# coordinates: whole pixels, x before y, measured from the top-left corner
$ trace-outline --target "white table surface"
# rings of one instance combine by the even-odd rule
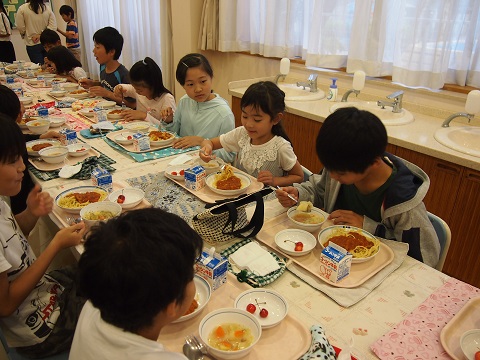
[[[395,271],[379,286],[375,289],[364,299],[350,308],[343,308],[321,292],[313,288],[287,270],[279,279],[266,287],[275,290],[285,296],[289,303],[289,313],[300,321],[307,327],[316,324],[321,324],[324,328],[331,344],[343,348],[353,335],[355,344],[353,354],[359,359],[377,359],[376,355],[370,350],[370,345],[380,337],[391,329],[448,280],[448,276],[411,258],[407,257],[399,269]],[[100,138],[94,139],[82,139],[116,161],[112,166],[118,169],[112,174],[114,182],[151,173],[161,172],[166,168],[172,157],[138,163],[129,157],[113,149]],[[48,181],[35,179],[42,187],[52,193],[57,193],[62,189],[82,185],[91,185],[91,180],[80,181],[69,179],[56,179]],[[274,215],[282,210],[275,203],[271,203],[268,213]],[[357,335],[359,329],[364,329],[364,335]],[[52,215],[52,220],[58,224],[58,220]]]

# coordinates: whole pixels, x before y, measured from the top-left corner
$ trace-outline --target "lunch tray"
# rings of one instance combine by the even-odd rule
[[[381,242],[379,253],[371,260],[361,263],[352,263],[350,274],[345,278],[339,282],[333,283],[320,276],[320,256],[322,249],[318,242],[314,250],[306,255],[294,257],[284,253],[275,245],[275,236],[279,231],[287,229],[294,228],[286,213],[284,213],[264,223],[262,230],[256,236],[257,240],[271,248],[275,251],[284,255],[290,259],[290,263],[293,263],[304,269],[317,278],[332,286],[342,288],[354,288],[361,285],[380,271],[392,262],[394,258],[394,253],[390,247]],[[322,229],[333,224],[328,220],[322,225]],[[321,229],[311,233],[316,239]]]
[[[120,144],[115,141],[115,137],[121,133],[124,132],[133,132],[130,130],[126,129],[118,131],[114,131],[107,133],[106,137],[117,145],[124,149],[126,151],[139,154],[142,153],[152,152],[153,151],[167,148],[172,146],[171,145],[175,138],[172,138],[170,142],[165,145],[159,146],[151,145],[149,150],[135,150],[133,144],[123,145],[125,144]],[[149,131],[159,130],[157,128],[150,127]]]
[[[308,329],[291,315],[287,314],[283,321],[275,327],[266,329],[262,329],[262,334],[259,341],[253,348],[249,354],[241,359],[297,359],[303,355],[309,349],[311,342],[311,335]],[[234,307],[234,302],[237,296],[244,291],[252,289],[247,284],[238,282],[235,276],[228,273],[226,283],[212,293],[210,300],[198,315],[186,321],[179,323],[170,324],[163,328],[158,341],[164,345],[168,350],[182,353],[182,347],[185,341],[185,336],[194,334],[198,337],[198,332],[199,324],[205,315],[217,309]]]
[[[65,165],[74,165],[80,162],[82,162],[86,159],[93,156],[100,157],[100,153],[95,149],[91,148],[85,155],[77,157],[72,156],[68,154],[65,160],[59,163],[51,164],[46,162],[39,157],[29,157],[28,161],[38,170],[43,171],[52,171],[60,169]]]

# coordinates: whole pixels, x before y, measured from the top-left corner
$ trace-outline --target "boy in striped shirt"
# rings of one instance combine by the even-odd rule
[[[59,10],[59,12],[62,18],[67,24],[65,32],[58,28],[57,27],[57,31],[66,37],[66,46],[81,63],[81,49],[79,39],[78,27],[76,22],[74,19],[74,12],[73,8],[68,5],[62,5]]]

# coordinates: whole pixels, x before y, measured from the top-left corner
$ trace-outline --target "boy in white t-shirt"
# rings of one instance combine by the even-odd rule
[[[26,210],[14,216],[3,198],[16,195],[20,190],[25,167],[21,156],[26,150],[24,138],[18,125],[6,115],[0,113],[0,196],[0,260],[0,325],[10,347],[15,347],[20,354],[32,357],[45,357],[68,350],[70,346],[77,318],[85,299],[76,295],[74,271],[67,269],[44,274],[52,260],[60,250],[79,244],[84,234],[84,224],[80,223],[61,230],[56,234],[42,254],[37,258],[28,244],[27,237],[40,216],[45,216],[52,210],[53,200],[48,193],[42,192],[40,186],[36,185],[28,196]]]
[[[186,313],[192,302],[196,291],[194,281],[194,263],[202,250],[202,241],[199,235],[180,217],[157,208],[146,208],[127,212],[93,229],[87,236],[84,246],[84,252],[79,261],[79,287],[88,299],[81,313],[75,334],[69,360],[89,360],[106,359],[125,360],[129,359],[158,360],[187,359],[183,354],[167,351],[161,343],[157,341],[162,328]]]

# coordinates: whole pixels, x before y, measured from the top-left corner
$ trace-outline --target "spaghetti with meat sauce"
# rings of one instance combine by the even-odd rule
[[[64,196],[59,199],[58,204],[61,207],[71,209],[76,209],[84,207],[89,204],[97,202],[102,201],[107,197],[108,194],[95,191],[88,191],[84,193],[75,192],[68,194]]]
[[[215,181],[214,185],[217,189],[222,190],[237,190],[242,188],[242,182],[240,178],[234,175],[233,169],[230,165],[226,165],[224,169],[221,173],[215,175]]]
[[[379,241],[376,239],[368,239],[363,235],[357,232],[352,231],[346,232],[342,234],[336,234],[330,238],[324,245],[325,247],[329,245],[330,241],[340,246],[345,249],[353,255],[353,258],[364,258],[369,257],[375,254],[379,249]]]

